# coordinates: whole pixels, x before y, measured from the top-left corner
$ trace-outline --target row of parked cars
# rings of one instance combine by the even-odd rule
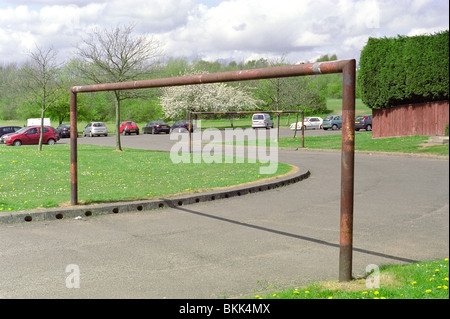
[[[305,129],[318,129],[329,130],[327,129],[336,130],[342,128],[342,115],[329,115],[323,119],[320,117],[304,117],[304,123]],[[358,131],[362,129],[368,131],[372,131],[372,115],[368,114],[369,115],[360,115],[355,118],[355,130]],[[297,130],[302,130],[302,122],[301,122],[291,124],[290,129],[295,130],[297,125]]]
[[[167,134],[175,130],[188,130],[189,124],[187,120],[176,121],[172,126],[163,121],[151,121],[146,124],[142,129],[142,134],[154,134],[165,133]],[[102,122],[89,122],[83,129],[82,137],[91,136],[89,137],[98,136],[108,136],[108,131],[106,125]],[[132,121],[123,121],[119,128],[119,133],[124,135],[128,135],[133,134],[139,135],[141,131],[136,122]],[[70,126],[66,129],[70,132]],[[190,130],[193,131],[194,127]],[[67,135],[70,136],[70,133]]]
[[[38,144],[40,135],[40,126],[29,126],[25,127],[13,126],[0,126],[0,143],[3,144],[16,146]],[[180,120],[175,122],[172,126],[163,121],[149,121],[142,129],[142,134],[150,134],[169,133],[173,131],[189,131],[189,122],[186,120]],[[336,130],[342,128],[342,115],[330,115],[323,119],[320,117],[308,117],[304,118],[304,123],[305,129],[311,129]],[[61,124],[56,129],[50,126],[44,126],[43,144],[54,145],[61,138],[66,138],[70,137],[70,124]],[[107,136],[108,130],[104,122],[90,122],[83,128],[82,137]],[[268,113],[258,113],[252,115],[252,128],[264,128],[268,129],[274,127],[274,122]],[[367,131],[372,131],[372,114],[357,116],[355,122],[355,131],[363,129]],[[133,121],[123,121],[119,127],[120,134],[128,135],[133,134],[140,135],[140,130],[137,124]],[[297,125],[297,130],[302,130],[302,122],[291,124],[290,129],[295,130]],[[195,125],[192,125],[191,132],[195,129]]]

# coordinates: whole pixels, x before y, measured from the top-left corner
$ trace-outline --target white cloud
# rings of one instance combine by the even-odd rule
[[[448,28],[449,4],[447,0],[301,0],[133,0],[126,1],[86,0],[77,1],[69,0],[8,0],[0,2],[0,62],[19,62],[27,58],[26,52],[36,45],[53,47],[64,52],[71,52],[83,35],[95,28],[109,28],[121,24],[136,23],[136,32],[155,35],[165,47],[167,56],[204,58],[208,60],[231,59],[238,61],[249,59],[284,57],[291,62],[312,60],[323,54],[336,54],[340,59],[357,58],[369,37],[411,35],[436,32]]]

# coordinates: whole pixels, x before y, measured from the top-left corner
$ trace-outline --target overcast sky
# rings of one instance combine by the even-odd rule
[[[252,0],[50,0],[0,0],[0,64],[25,61],[37,46],[42,48],[53,47],[62,59],[74,57],[74,47],[79,43],[82,36],[96,28],[103,29],[131,23],[136,23],[136,34],[144,33],[155,37],[161,42],[168,57],[214,61],[220,59],[244,62],[250,59],[264,58],[278,60],[282,57],[289,63],[312,61],[325,54],[336,54],[339,59],[359,59],[360,53],[369,37],[394,37],[398,35],[408,36],[438,32],[449,28],[449,0]]]

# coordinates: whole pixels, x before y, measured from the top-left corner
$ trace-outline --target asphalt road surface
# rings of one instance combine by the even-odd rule
[[[308,179],[288,186],[254,194],[160,210],[61,220],[0,225],[0,298],[230,298],[250,296],[285,288],[299,287],[317,281],[339,279],[340,152],[298,151],[279,150],[279,160],[310,171],[311,175]],[[367,265],[401,264],[448,257],[449,245],[449,164],[447,159],[357,153],[355,160],[354,238],[353,265],[353,276],[363,275]],[[168,135],[134,135],[122,137],[122,146],[164,150],[169,150],[173,144]],[[80,138],[79,143],[114,145],[114,136],[93,138]]]

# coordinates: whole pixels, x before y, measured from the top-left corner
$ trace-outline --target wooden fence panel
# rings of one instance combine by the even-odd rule
[[[373,110],[373,130],[372,132],[373,138],[386,137],[423,135],[427,136],[436,135],[444,135],[446,126],[449,122],[449,101],[440,101],[421,104],[413,104],[403,105],[392,108]]]

